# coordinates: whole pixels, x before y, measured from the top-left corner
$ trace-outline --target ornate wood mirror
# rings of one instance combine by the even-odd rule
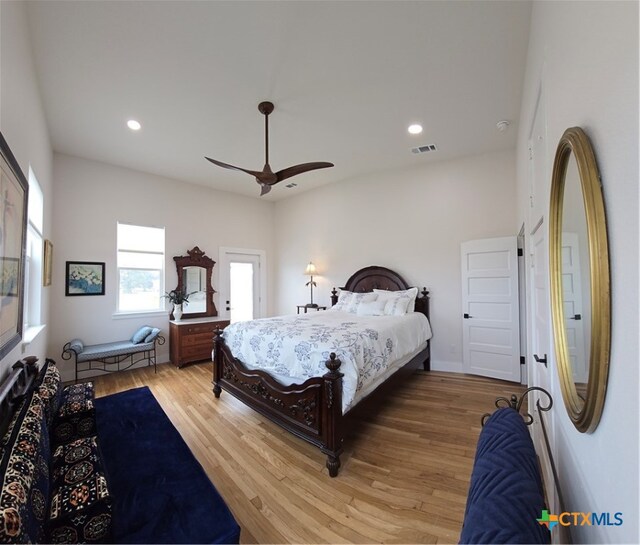
[[[215,262],[196,246],[191,250],[187,251],[188,256],[177,256],[173,258],[176,264],[178,279],[178,284],[176,290],[190,294],[188,302],[183,305],[183,318],[211,317],[219,315],[212,297],[216,292],[212,286],[212,275]]]
[[[609,366],[611,315],[609,265],[606,222],[600,179],[594,154],[588,137],[582,129],[575,127],[566,130],[558,144],[553,169],[550,208],[550,272],[552,317],[556,358],[564,404],[575,427],[582,432],[591,432],[597,427],[604,404]]]

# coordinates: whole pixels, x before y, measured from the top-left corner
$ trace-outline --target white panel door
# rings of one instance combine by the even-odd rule
[[[550,349],[550,315],[548,281],[548,251],[546,233],[544,223],[532,234],[532,255],[531,268],[533,291],[532,312],[533,316],[532,341],[532,348],[530,356],[534,361],[530,367],[534,371],[529,386],[540,386],[550,391],[551,386],[547,372]]]
[[[520,369],[518,276],[517,236],[478,240],[465,242],[461,246],[462,270],[463,336],[463,368],[466,373],[487,376],[517,382],[521,380]]]
[[[221,315],[226,317],[232,322],[250,320],[262,317],[266,314],[266,307],[263,295],[266,287],[266,278],[264,262],[266,257],[262,250],[249,250],[233,248],[220,248],[220,277]]]
[[[530,281],[532,296],[530,312],[532,329],[531,348],[527,354],[529,378],[529,386],[538,386],[543,388],[555,398],[553,386],[551,366],[555,361],[551,353],[550,308],[547,231],[545,222],[541,221],[531,234],[531,242]],[[548,498],[553,513],[558,511],[557,497],[551,467],[551,462],[547,452],[541,422],[543,418],[547,428],[551,445],[554,445],[555,427],[554,410],[543,414],[538,412],[534,413],[534,424],[530,427],[536,451],[540,457],[544,483],[548,491]],[[529,408],[533,407],[538,399],[546,405],[547,399],[534,391],[529,398]]]
[[[583,305],[582,296],[583,292],[582,287],[580,259],[577,233],[562,232],[562,290],[565,326],[569,356],[573,372],[574,382],[578,384],[586,384],[588,377],[587,359],[585,355],[588,351],[585,347]]]
[[[546,158],[547,154],[546,122],[545,111],[545,100],[542,86],[539,90],[534,117],[529,136],[529,156],[530,206],[529,225],[536,225],[545,214],[548,205],[550,186],[550,175],[548,174]]]

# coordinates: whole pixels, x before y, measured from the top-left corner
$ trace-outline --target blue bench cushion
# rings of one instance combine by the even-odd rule
[[[537,522],[545,505],[542,486],[535,449],[528,430],[520,414],[508,407],[496,411],[487,421],[479,437],[466,507],[464,522],[459,543],[550,543],[549,531]]]
[[[142,352],[148,350],[153,350],[154,346],[154,342],[136,344],[130,341],[119,341],[115,342],[85,346],[83,351],[77,355],[77,362],[82,362],[135,353]]]

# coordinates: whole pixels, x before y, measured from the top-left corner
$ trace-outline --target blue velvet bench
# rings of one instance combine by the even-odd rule
[[[160,335],[160,329],[147,326],[142,326],[127,340],[91,345],[87,345],[81,340],[76,338],[64,345],[61,357],[65,360],[75,358],[75,381],[77,382],[79,373],[85,372],[95,369],[107,372],[113,372],[125,370],[142,361],[147,361],[148,365],[153,365],[155,372],[157,363],[156,352],[156,344],[161,345],[165,344],[165,338]]]
[[[544,491],[536,452],[526,424],[519,412],[521,402],[516,406],[499,408],[486,420],[478,441],[463,525],[459,543],[465,544],[550,543],[550,534],[548,529],[537,521],[545,507]]]

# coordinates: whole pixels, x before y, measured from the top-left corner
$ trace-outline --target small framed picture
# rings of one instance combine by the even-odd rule
[[[94,295],[105,295],[105,262],[88,262],[66,261],[66,269],[65,296],[71,296]]]
[[[44,239],[43,262],[43,287],[50,286],[52,282],[52,256],[53,246],[51,240]]]

